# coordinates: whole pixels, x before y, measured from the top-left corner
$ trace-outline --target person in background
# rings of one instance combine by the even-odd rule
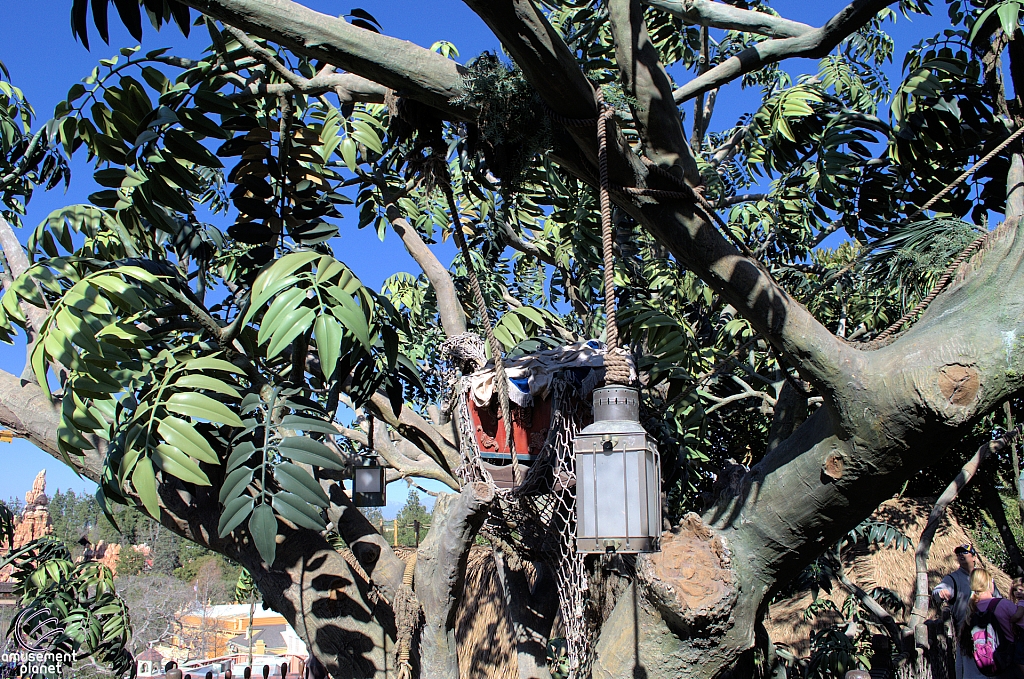
[[[232,673],[230,669],[224,672],[224,679],[232,679]]]
[[[248,666],[244,668],[243,673],[243,679],[251,679],[252,669],[252,668]]]
[[[1010,599],[1016,606],[1024,606],[1024,578],[1019,577],[1012,580],[1010,588]]]
[[[977,552],[971,544],[960,544],[953,550],[959,565],[958,569],[945,576],[932,592],[933,601],[940,606],[944,603],[949,605],[954,627],[956,648],[955,657],[956,679],[978,679],[984,676],[977,668],[972,657],[964,654],[959,643],[967,616],[971,597],[971,575],[978,563]],[[1001,597],[999,591],[995,588],[994,596]]]
[[[264,664],[262,670],[263,679],[269,679],[270,673],[270,669],[269,665]]]
[[[205,679],[213,679],[213,673],[212,671],[208,671],[205,676]]]
[[[975,568],[971,575],[971,592],[968,615],[965,621],[965,627],[969,627],[978,613],[992,613],[1000,629],[1000,651],[1002,651],[1002,642],[1012,645],[1013,649],[1008,658],[1015,667],[1011,667],[996,676],[1006,679],[1019,679],[1024,676],[1024,646],[1018,641],[1018,637],[1024,640],[1024,634],[1017,634],[1021,630],[1018,626],[1024,618],[1024,608],[1015,606],[1010,600],[998,597],[994,593],[994,583],[990,573],[983,568]]]

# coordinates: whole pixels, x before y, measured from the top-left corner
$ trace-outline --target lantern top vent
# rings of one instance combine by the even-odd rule
[[[618,385],[596,389],[593,393],[594,413],[595,422],[608,421],[620,421],[639,422],[639,392],[634,388]]]

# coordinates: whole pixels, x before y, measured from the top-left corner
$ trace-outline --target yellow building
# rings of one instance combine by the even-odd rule
[[[247,603],[222,605],[198,606],[178,617],[179,629],[171,639],[172,657],[182,663],[192,660],[204,660],[236,655],[239,639],[248,639],[250,607]],[[283,628],[294,635],[283,616],[273,611],[264,610],[258,605],[253,612],[252,624],[254,643],[264,636],[263,648],[267,648],[267,642],[272,638],[276,641],[281,635]],[[272,633],[266,635],[265,630]]]

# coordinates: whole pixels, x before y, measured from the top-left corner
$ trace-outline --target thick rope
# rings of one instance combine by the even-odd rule
[[[412,679],[412,667],[410,661],[410,657],[414,633],[419,624],[421,609],[413,593],[414,575],[417,555],[415,551],[409,558],[405,565],[402,586],[396,596],[394,608],[397,630],[396,639],[398,674],[399,679]]]
[[[451,215],[454,239],[461,252],[467,269],[471,289],[484,329],[487,341],[493,356],[495,367],[495,380],[501,414],[505,426],[506,444],[510,452],[513,475],[513,485],[517,485],[520,474],[519,463],[515,449],[511,408],[508,392],[507,378],[502,358],[502,347],[494,335],[489,312],[478,277],[476,276],[469,248],[462,232],[462,220],[450,185],[441,181],[441,187],[446,197]]]
[[[948,267],[927,296],[913,309],[888,327],[875,338],[864,342],[865,345],[885,340],[900,330],[903,326],[921,313],[939,295],[968,256],[982,246],[991,232],[988,232],[969,244],[965,249]],[[944,197],[979,170],[993,158],[1024,134],[1024,127],[1021,127],[946,186],[928,201],[903,220],[902,224],[909,224],[940,201]],[[867,247],[854,260],[834,274],[828,277],[814,292],[819,291],[834,280],[852,270],[875,247]]]
[[[613,116],[613,108],[605,104],[602,91],[598,88],[597,97],[601,110],[600,119],[597,126],[600,187],[599,195],[600,199],[602,248],[604,287],[604,302],[606,317],[606,341],[607,349],[604,359],[606,385],[616,384],[628,385],[630,381],[630,368],[624,356],[619,351],[619,339],[617,321],[616,296],[614,281],[614,262],[612,216],[607,151],[607,127]]]
[[[970,243],[960,255],[950,264],[936,283],[931,292],[912,309],[887,328],[872,341],[877,342],[883,341],[901,329],[903,325],[912,320],[926,308],[943,290],[965,260],[985,243],[991,232],[987,232]]]
[[[694,200],[710,220],[714,221],[734,244],[763,271],[762,263],[747,246],[733,234],[727,223],[717,214],[714,207],[696,190],[671,173],[643,157],[642,159],[649,169],[671,180],[683,188],[681,192],[631,187],[613,187],[628,195],[670,199]],[[990,232],[972,242],[945,271],[931,291],[917,306],[883,331],[880,335],[864,344],[872,343],[887,339],[920,313],[939,295],[968,256],[982,246]],[[1024,134],[1024,126],[1022,126],[940,191],[923,205],[903,220],[903,224],[909,223],[928,210]],[[611,119],[611,115],[605,107],[600,87],[596,95],[602,107],[601,118],[569,119],[548,110],[549,117],[560,124],[570,127],[583,127]],[[867,248],[852,262],[827,278],[814,292],[820,291],[832,281],[850,271],[872,248]],[[602,165],[602,193],[611,188],[607,181],[607,161],[606,150],[599,149],[599,161]],[[605,134],[603,123],[597,131],[602,144]]]
[[[710,223],[714,222],[721,230],[724,236],[728,239],[745,255],[751,258],[763,269],[754,254],[745,243],[733,234],[727,223],[718,215],[715,207],[703,197],[699,187],[691,187],[680,178],[641,155],[641,160],[652,173],[658,174],[677,185],[682,190],[676,191],[658,189],[630,187],[608,184],[608,188],[630,195],[648,197],[659,199],[687,200],[694,202]],[[576,119],[564,117],[547,107],[547,116],[563,126],[580,128],[595,125],[601,120],[611,120],[614,115],[614,110],[610,108],[597,118]],[[604,107],[603,94],[599,87],[596,92],[599,101]],[[599,135],[603,133],[599,129]]]

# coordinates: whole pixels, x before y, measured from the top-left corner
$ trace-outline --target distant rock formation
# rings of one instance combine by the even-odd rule
[[[45,492],[46,476],[46,469],[38,473],[34,480],[32,487],[25,495],[25,505],[20,516],[15,518],[13,545],[9,545],[4,541],[0,541],[0,548],[5,552],[9,549],[18,549],[39,538],[52,534],[53,528],[48,506],[49,500]],[[9,581],[13,570],[13,565],[9,564],[0,571],[0,582]]]
[[[45,492],[46,478],[45,468],[36,475],[32,488],[25,494],[25,505],[20,518],[16,518],[13,548],[17,549],[36,539],[52,533],[53,529],[48,507],[49,500]]]

